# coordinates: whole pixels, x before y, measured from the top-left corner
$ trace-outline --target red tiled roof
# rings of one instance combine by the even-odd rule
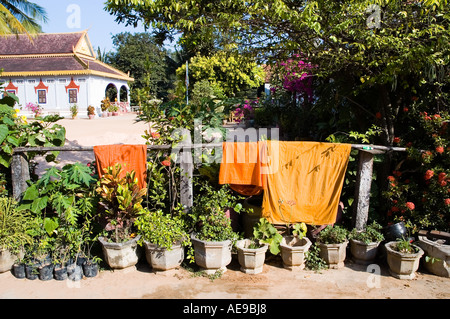
[[[45,54],[72,53],[74,48],[80,40],[80,38],[86,33],[82,32],[77,32],[75,33],[66,33],[44,34],[38,34],[33,40],[33,42],[30,41],[27,35],[9,35],[0,39],[0,55],[24,55]]]
[[[95,59],[89,39],[86,31],[71,33],[43,34],[37,35],[31,42],[27,35],[12,35],[0,39],[0,69],[4,68],[2,74],[4,77],[25,76],[87,74],[94,74],[100,76],[115,78],[130,81],[134,81],[128,75]]]
[[[27,58],[0,58],[0,68],[4,68],[4,72],[28,72],[51,71],[60,71],[79,70],[83,70],[85,69],[80,63],[74,56],[67,56],[63,57]]]

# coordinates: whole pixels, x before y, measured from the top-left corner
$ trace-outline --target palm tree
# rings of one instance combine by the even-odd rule
[[[27,0],[0,0],[0,35],[19,34],[26,33],[29,37],[42,31],[40,23],[46,23],[48,19],[46,11],[43,7]]]

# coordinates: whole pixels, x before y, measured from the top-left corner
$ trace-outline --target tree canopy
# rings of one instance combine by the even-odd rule
[[[449,12],[447,0],[406,1],[394,0],[358,1],[354,0],[338,1],[325,1],[257,0],[249,2],[236,0],[225,1],[195,0],[184,1],[168,0],[110,0],[106,2],[106,10],[115,15],[117,21],[131,24],[140,21],[155,29],[157,33],[169,35],[178,32],[199,37],[204,43],[211,42],[212,32],[199,32],[204,27],[229,35],[221,40],[236,43],[233,49],[241,54],[250,54],[267,63],[287,59],[294,54],[301,54],[315,66],[315,76],[322,79],[333,80],[333,89],[327,97],[322,94],[321,99],[330,103],[329,96],[337,97],[344,103],[354,103],[367,118],[379,114],[385,144],[392,144],[395,133],[395,117],[402,103],[420,90],[428,91],[433,98],[432,103],[438,107],[448,106],[448,100],[443,86],[448,85],[449,43]],[[362,129],[372,123],[359,123]]]
[[[0,0],[0,35],[17,34],[25,33],[28,34],[35,34],[41,32],[41,24],[48,20],[46,10],[37,4],[24,0]]]
[[[174,76],[172,75],[175,71],[174,67],[170,68],[170,63],[169,52],[160,46],[156,44],[155,40],[149,33],[138,33],[132,34],[128,32],[124,32],[113,36],[113,43],[115,47],[115,51],[107,53],[105,58],[106,62],[125,72],[130,72],[130,75],[136,80],[133,84],[133,89],[140,89],[144,87],[148,87],[154,96],[160,98],[164,97],[171,86]]]

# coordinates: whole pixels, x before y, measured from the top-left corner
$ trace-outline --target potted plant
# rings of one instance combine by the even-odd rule
[[[265,256],[268,249],[268,244],[262,244],[259,240],[253,239],[243,239],[236,242],[237,253],[241,271],[247,274],[258,274],[263,271],[263,267],[265,260]]]
[[[378,249],[380,242],[384,240],[384,236],[381,232],[382,228],[383,227],[374,221],[372,224],[367,225],[365,229],[359,232],[355,227],[349,234],[350,244],[350,250],[352,254],[354,260],[357,264],[361,264],[366,265],[371,264],[376,257]]]
[[[348,233],[346,229],[341,226],[335,225],[328,225],[318,234],[317,241],[320,251],[320,256],[327,264],[331,269],[338,269],[343,267],[346,256],[346,250],[348,243],[347,237]]]
[[[151,265],[153,269],[164,271],[178,267],[184,259],[184,247],[189,246],[190,242],[188,235],[184,228],[183,221],[178,217],[165,214],[160,210],[154,212],[144,209],[140,213],[135,222],[137,229],[137,233],[141,236],[139,244],[144,246],[147,262]]]
[[[283,238],[278,232],[276,228],[264,218],[260,218],[258,223],[253,226],[253,237],[250,239],[246,239],[237,241],[236,245],[238,256],[238,260],[241,267],[240,269],[245,273],[252,274],[257,274],[263,272],[263,266],[265,261],[266,253],[269,249],[272,254],[277,255],[280,251],[280,244]]]
[[[69,247],[60,245],[62,246],[57,245],[55,249],[55,253],[53,257],[54,269],[54,279],[60,281],[65,280],[68,278],[68,274],[67,267],[69,259]]]
[[[91,119],[95,118],[95,109],[94,107],[90,105],[89,107],[88,105],[87,111],[89,119]]]
[[[408,239],[403,238],[396,241],[392,241],[385,244],[387,257],[387,262],[389,266],[390,274],[394,277],[400,279],[412,279],[415,277],[415,273],[419,266],[420,259],[425,252],[419,247],[411,243],[412,242]]]
[[[25,246],[32,243],[32,237],[27,233],[33,224],[32,217],[26,210],[19,209],[15,200],[7,197],[0,197],[0,273],[10,271],[16,260],[24,257],[24,252]]]
[[[290,234],[291,230],[288,226],[288,235],[284,236],[280,244],[281,251],[281,255],[283,262],[284,268],[291,270],[300,270],[305,268],[305,264],[306,254],[312,244],[310,240],[306,237],[307,228],[305,223],[298,223],[293,226],[292,236]]]
[[[210,186],[206,184],[200,190],[200,195],[196,197],[190,218],[190,224],[193,225],[191,237],[194,251],[194,259],[196,264],[204,270],[206,274],[214,274],[218,271],[224,272],[228,269],[226,267],[231,261],[231,253],[232,247],[238,236],[232,229],[230,219],[226,217],[225,209],[231,208],[229,199],[231,195],[228,189],[224,185],[220,190],[215,190]],[[236,212],[241,210],[235,205]]]
[[[116,104],[112,104],[110,108],[110,112],[112,113],[112,116],[118,116],[119,114],[119,108]]]
[[[75,104],[74,104],[70,106],[70,110],[72,118],[72,119],[76,119],[76,118],[78,114],[78,106]]]
[[[139,258],[139,252],[137,248],[137,243],[140,238],[134,231],[134,222],[137,217],[139,212],[143,209],[141,204],[143,197],[146,193],[147,189],[140,189],[134,171],[128,173],[123,177],[121,177],[122,168],[121,164],[117,164],[106,169],[105,173],[98,182],[97,192],[101,198],[99,203],[101,207],[99,218],[104,227],[105,235],[99,238],[107,264],[114,269],[120,269],[136,265]]]
[[[287,200],[286,203],[289,207],[289,218],[284,217],[282,206],[285,202],[282,198],[278,202],[279,206],[279,212],[286,224],[286,232],[280,244],[282,261],[285,268],[291,270],[300,270],[305,268],[305,255],[312,243],[305,235],[306,235],[307,228],[305,223],[298,223],[294,224],[292,234],[291,233],[292,224],[291,224],[293,209],[296,203],[296,200]]]
[[[109,116],[108,112],[109,106],[110,108],[111,103],[108,97],[106,97],[101,101],[101,105],[102,117],[107,117]]]
[[[418,232],[418,240],[417,245],[424,250],[425,256],[424,265],[427,270],[436,275],[449,278],[450,276],[450,233],[441,231],[434,230],[430,231],[422,230]]]

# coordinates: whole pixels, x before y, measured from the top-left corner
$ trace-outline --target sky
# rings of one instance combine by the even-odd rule
[[[125,27],[125,24],[119,24],[115,21],[115,17],[104,10],[104,0],[34,0],[33,2],[41,6],[46,10],[49,21],[42,25],[43,33],[57,33],[74,32],[88,30],[88,35],[95,51],[98,47],[107,52],[113,50],[112,36],[119,33],[128,31],[132,33],[145,31],[142,25],[135,29],[133,26]]]

